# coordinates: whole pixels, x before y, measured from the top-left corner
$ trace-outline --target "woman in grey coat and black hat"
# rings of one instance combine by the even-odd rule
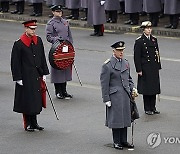
[[[67,40],[71,43],[73,43],[73,41],[70,29],[69,24],[66,20],[62,18],[62,6],[58,5],[59,6],[55,6],[51,7],[53,15],[54,15],[52,19],[49,20],[46,26],[46,35],[47,41],[53,44],[54,43],[58,40]],[[68,94],[66,90],[67,81],[71,81],[72,79],[72,66],[70,66],[66,69],[60,70],[54,69],[56,68],[51,67],[51,83],[54,83],[55,89],[56,98],[61,99],[67,98],[66,99],[72,98],[72,95]]]
[[[124,146],[126,148],[131,148],[135,147],[127,142],[127,127],[130,127],[131,123],[130,99],[130,94],[131,96],[134,86],[134,84],[132,79],[130,75],[130,68],[129,64],[127,60],[123,58],[123,53],[125,48],[124,44],[126,44],[122,41],[120,41],[115,43],[111,46],[113,49],[113,56],[109,59],[105,61],[102,67],[101,75],[100,76],[102,95],[103,101],[106,105],[106,120],[105,124],[107,127],[112,129],[113,140],[114,144],[114,148],[119,150],[123,150]]]

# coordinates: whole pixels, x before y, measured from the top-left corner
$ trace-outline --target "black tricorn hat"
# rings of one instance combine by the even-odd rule
[[[123,41],[119,41],[111,45],[111,47],[118,50],[122,50],[125,49],[125,42]]]
[[[51,10],[54,11],[62,11],[62,6],[60,5],[55,5],[51,7]]]

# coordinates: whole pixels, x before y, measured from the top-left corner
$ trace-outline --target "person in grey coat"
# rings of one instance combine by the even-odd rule
[[[73,41],[69,24],[66,20],[62,18],[62,6],[58,5],[59,6],[54,5],[56,6],[51,7],[53,15],[54,15],[52,19],[49,20],[46,26],[46,35],[47,41],[53,44],[54,43],[58,40],[67,40],[71,43],[73,43]],[[51,67],[51,83],[54,83],[56,97],[59,99],[68,99],[72,98],[72,95],[68,94],[66,90],[67,81],[71,81],[72,79],[72,66],[71,66],[66,69],[61,70],[53,69],[55,68]]]
[[[71,15],[66,17],[67,19],[78,20],[79,18],[79,12],[80,4],[80,0],[66,0],[66,7],[71,10]]]
[[[123,41],[119,41],[110,46],[113,48],[113,53],[112,57],[104,62],[100,76],[102,94],[103,102],[106,106],[106,120],[105,124],[108,128],[112,129],[113,140],[114,144],[114,148],[121,150],[123,150],[123,147],[132,148],[134,148],[134,145],[129,144],[127,141],[127,127],[131,127],[131,119],[130,100],[130,96],[133,92],[134,84],[130,74],[130,67],[129,62],[125,59],[123,57],[123,53],[125,48],[125,44]]]
[[[153,27],[157,27],[159,19],[159,15],[161,11],[162,5],[161,0],[150,0],[152,1],[147,0],[143,0],[143,11],[149,14],[149,20],[152,24]]]
[[[169,0],[171,1],[167,0],[164,0],[164,14],[168,14],[169,16],[169,24],[164,26],[166,27],[164,28],[168,28],[175,29],[177,28],[179,23],[180,9],[180,0]]]
[[[124,24],[137,25],[138,25],[139,21],[139,13],[142,12],[143,4],[142,0],[125,0],[125,13],[128,13],[129,15],[129,20],[124,22],[126,23]]]
[[[120,8],[120,5],[119,0],[106,0],[105,7],[106,13],[108,14],[108,18],[107,23],[117,23],[117,12]]]
[[[106,18],[104,4],[105,4],[105,0],[88,0],[88,17],[87,22],[89,25],[93,25],[94,29],[94,33],[93,33],[89,36],[103,36],[104,28],[103,24],[106,23]]]

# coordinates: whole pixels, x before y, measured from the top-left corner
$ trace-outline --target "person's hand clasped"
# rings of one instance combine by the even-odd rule
[[[111,107],[111,101],[107,101],[109,102],[105,102],[106,106]]]
[[[22,80],[17,80],[19,81],[15,81],[20,85],[23,86],[23,84]]]

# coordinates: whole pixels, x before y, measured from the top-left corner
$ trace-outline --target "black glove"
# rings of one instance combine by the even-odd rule
[[[60,36],[59,35],[58,41],[62,42],[63,41],[64,41],[62,37]]]

